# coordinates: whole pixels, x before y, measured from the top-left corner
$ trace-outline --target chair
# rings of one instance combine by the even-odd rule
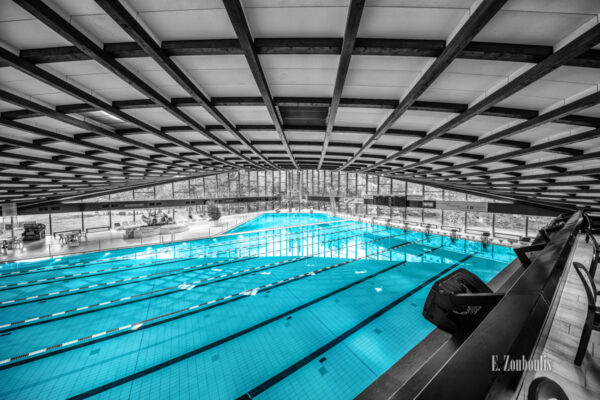
[[[598,292],[589,271],[580,263],[574,262],[573,264],[577,273],[582,281],[587,296],[588,304],[588,309],[586,317],[574,363],[579,366],[582,362],[588,346],[592,331],[600,331],[600,314],[597,309],[596,304],[596,300],[599,293]]]
[[[562,400],[568,400],[567,396],[563,389],[554,381],[549,378],[545,377],[539,377],[534,379],[530,385],[528,391],[528,400],[547,400],[551,399]]]

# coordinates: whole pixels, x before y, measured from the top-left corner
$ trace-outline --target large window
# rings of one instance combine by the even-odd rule
[[[110,195],[110,201],[126,201],[133,200],[133,191],[127,191],[123,192],[111,194]],[[96,201],[95,197],[93,201]]]
[[[442,224],[442,210],[436,209],[423,209],[423,222],[439,226]]]
[[[486,231],[491,232],[492,230],[492,226],[493,218],[491,213],[475,212],[468,212],[467,215],[467,230],[470,230],[480,232]]]
[[[160,200],[173,199],[173,184],[169,183],[167,184],[166,184],[155,186],[155,199]]]
[[[185,199],[190,198],[190,181],[188,180],[184,180],[186,181],[182,181],[174,182],[173,186],[174,190],[174,198],[177,199]]]
[[[134,190],[134,199],[137,200],[154,200],[154,187],[148,187],[150,188],[146,188],[138,189]]]
[[[109,213],[109,211],[93,211],[89,212],[84,212],[84,229],[90,228],[105,227],[110,227],[111,223]]]
[[[82,230],[82,214],[79,212],[72,212],[70,213],[65,213],[51,214],[52,222],[53,232],[57,232],[69,230]]]
[[[366,193],[366,175],[362,174],[357,174],[357,180],[356,195],[363,198]]]
[[[406,212],[406,219],[409,221],[420,223],[422,222],[422,209],[420,208],[407,207]]]
[[[417,198],[423,196],[423,185],[419,184],[415,184],[410,182],[408,182],[407,187],[407,196],[412,196],[410,197]]]
[[[355,197],[357,194],[357,174],[352,173],[347,175],[348,196],[351,197]]]
[[[431,208],[419,208],[399,206],[390,207],[362,204],[362,197],[378,195],[407,196],[409,200],[417,200],[469,202],[494,202],[490,199],[403,181],[379,175],[340,172],[327,170],[271,171],[242,170],[185,180],[86,199],[86,203],[93,202],[106,202],[182,199],[213,199],[243,196],[282,196],[279,200],[263,202],[223,204],[219,206],[223,215],[260,210],[268,210],[288,207],[287,195],[294,194],[293,207],[297,206],[297,189],[303,201],[301,207],[311,207],[317,210],[330,210],[329,188],[333,189],[335,195],[342,198],[337,209],[342,212],[394,217],[418,223],[429,223],[449,229],[456,228],[476,232],[488,231],[498,236],[535,236],[538,230],[550,222],[553,217],[544,217],[482,212],[470,212]],[[139,222],[144,210],[133,211],[113,209],[111,213],[107,211],[86,211],[82,217],[81,212],[52,214],[52,225],[48,216],[38,218],[47,222],[55,231],[112,225],[125,222]],[[190,214],[204,214],[205,206],[200,204],[164,209],[167,214],[180,221],[189,219]],[[326,201],[306,200],[308,195],[326,197]],[[344,199],[349,197],[360,198],[355,203]],[[33,216],[26,221],[33,220],[38,216]],[[293,192],[288,193],[288,186]]]
[[[494,215],[495,221],[494,229],[496,235],[519,236],[525,236],[526,234],[525,230],[526,226],[526,216],[522,215],[506,214],[499,214]]]
[[[447,201],[466,201],[466,194],[463,193],[446,190],[444,192],[444,200]]]
[[[454,229],[452,228],[458,229],[462,231],[465,227],[465,223],[466,213],[462,211],[458,211],[444,210],[443,213],[443,224],[444,228],[449,229]]]

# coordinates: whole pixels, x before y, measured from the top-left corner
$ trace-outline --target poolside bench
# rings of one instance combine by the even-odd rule
[[[86,228],[85,231],[86,234],[91,233],[105,231],[110,231],[110,226],[101,226],[99,227],[94,227]]]

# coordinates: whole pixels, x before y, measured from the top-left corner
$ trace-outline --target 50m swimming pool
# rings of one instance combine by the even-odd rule
[[[431,283],[458,267],[469,269],[487,282],[515,257],[511,249],[436,236],[331,218],[322,214],[270,214],[244,224],[226,236],[177,244],[64,257],[33,262],[4,264],[0,270],[0,365],[0,398],[178,398],[235,399],[247,393],[253,398],[352,399],[435,328],[420,316]],[[307,226],[277,228],[290,223]]]

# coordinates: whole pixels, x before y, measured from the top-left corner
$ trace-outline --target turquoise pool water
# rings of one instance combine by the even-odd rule
[[[452,242],[449,238],[343,220],[243,234],[241,230],[254,230],[274,216],[267,215],[237,228],[238,234],[181,243],[0,265],[0,395],[2,399],[60,399],[64,398],[151,399],[197,398],[202,399],[234,399],[248,393],[255,399],[352,399],[435,328],[421,317],[422,307],[432,282],[462,266],[488,282],[515,257],[512,249],[459,240]],[[305,222],[318,214],[293,217]]]
[[[275,227],[285,227],[316,223],[331,221],[336,221],[341,219],[326,214],[320,213],[266,213],[240,226],[230,230],[229,233],[267,229]]]

